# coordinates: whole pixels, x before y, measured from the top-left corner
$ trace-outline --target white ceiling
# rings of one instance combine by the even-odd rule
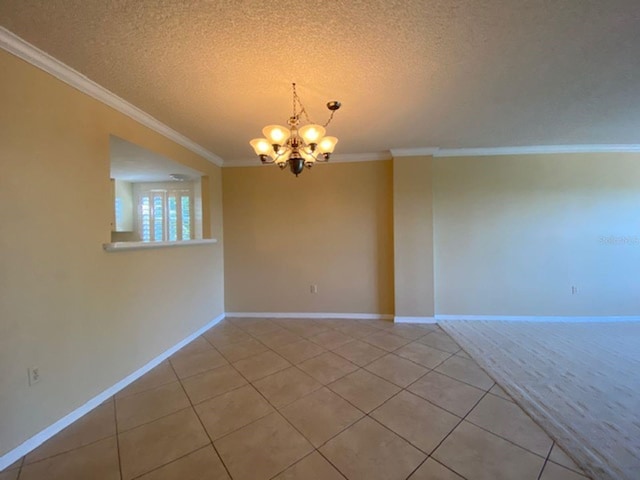
[[[226,164],[254,157],[248,141],[259,135],[264,124],[285,123],[291,109],[290,82],[297,81],[299,93],[315,121],[324,122],[327,116],[326,101],[336,99],[343,103],[328,131],[339,138],[337,154],[379,153],[394,149],[412,149],[425,147],[470,148],[534,145],[640,144],[640,2],[636,0],[354,0],[307,2],[292,0],[141,1],[137,0],[1,0],[0,24],[224,159]]]
[[[175,174],[186,175],[190,181],[201,177],[202,173],[155,153],[112,135],[110,138],[111,178],[132,182],[161,182],[174,181],[170,175]]]

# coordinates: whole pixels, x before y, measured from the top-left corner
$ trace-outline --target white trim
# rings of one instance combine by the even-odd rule
[[[391,149],[390,152],[393,158],[397,158],[413,156],[456,157],[496,156],[513,155],[530,155],[584,153],[636,153],[640,152],[640,144],[584,144],[580,145],[549,145],[527,146],[491,147],[481,148],[446,148],[432,147]]]
[[[179,144],[219,166],[223,164],[222,158],[206,149],[115,94],[43,51],[3,27],[0,27],[0,47],[36,67],[50,74],[74,88],[113,108],[143,125]]]
[[[403,148],[391,149],[390,152],[393,158],[407,157],[416,156],[435,156],[441,150],[437,147],[423,147],[419,148]]]
[[[103,244],[103,249],[108,252],[126,251],[131,250],[152,249],[159,248],[178,247],[198,245],[213,244],[217,243],[218,239],[192,239],[194,240],[151,242],[121,242],[107,243]]]
[[[374,320],[388,320],[393,319],[393,315],[389,314],[348,313],[328,313],[306,312],[226,312],[226,316],[230,318],[263,318],[267,319],[272,318],[293,318],[316,319],[351,319]]]
[[[422,324],[432,324],[436,323],[435,317],[431,316],[422,317],[410,316],[394,316],[394,323]]]
[[[435,315],[436,322],[443,321],[454,321],[458,320],[469,321],[508,321],[547,322],[561,322],[566,323],[589,322],[617,322],[640,321],[640,316],[515,316],[493,315]]]
[[[588,153],[633,153],[640,152],[640,145],[636,144],[594,144],[592,145],[553,145],[531,146],[505,147],[477,148],[438,149],[434,156],[437,157],[459,157],[482,156],[519,155],[538,154],[536,155],[551,154]]]
[[[44,442],[92,410],[165,360],[174,353],[201,335],[223,319],[226,315],[222,314],[217,317],[190,335],[114,385],[108,388],[98,395],[24,442],[0,458],[0,471],[13,463],[39,446]]]

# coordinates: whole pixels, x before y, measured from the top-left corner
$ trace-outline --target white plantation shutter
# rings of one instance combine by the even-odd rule
[[[193,214],[193,192],[188,189],[176,189],[146,188],[140,187],[138,193],[138,226],[141,240],[146,242],[151,241],[172,241],[189,240],[193,238],[192,218]]]

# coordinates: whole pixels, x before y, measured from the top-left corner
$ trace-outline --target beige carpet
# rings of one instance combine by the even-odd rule
[[[583,469],[595,479],[640,480],[640,322],[590,323],[550,323],[487,321],[447,321],[440,325],[566,450]]]

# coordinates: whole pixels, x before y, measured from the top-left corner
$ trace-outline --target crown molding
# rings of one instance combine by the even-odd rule
[[[434,155],[436,157],[460,157],[483,156],[524,155],[565,154],[576,153],[629,153],[640,152],[640,145],[636,144],[585,144],[581,145],[553,145],[531,146],[505,147],[477,148],[441,149],[437,149]]]
[[[440,149],[437,147],[421,147],[417,148],[403,148],[391,149],[390,152],[393,158],[407,157],[420,156],[436,156]]]
[[[389,153],[395,158],[414,156],[455,157],[502,156],[507,155],[531,155],[585,153],[629,153],[640,152],[640,144],[584,144],[582,145],[552,145],[530,146],[500,147],[472,148],[447,148],[431,147],[400,149],[391,149]]]
[[[11,32],[4,27],[0,27],[0,47],[10,53],[38,68],[50,74],[72,87],[111,107],[138,122],[210,161],[218,166],[222,166],[223,162],[221,158],[158,120],[70,67]]]

